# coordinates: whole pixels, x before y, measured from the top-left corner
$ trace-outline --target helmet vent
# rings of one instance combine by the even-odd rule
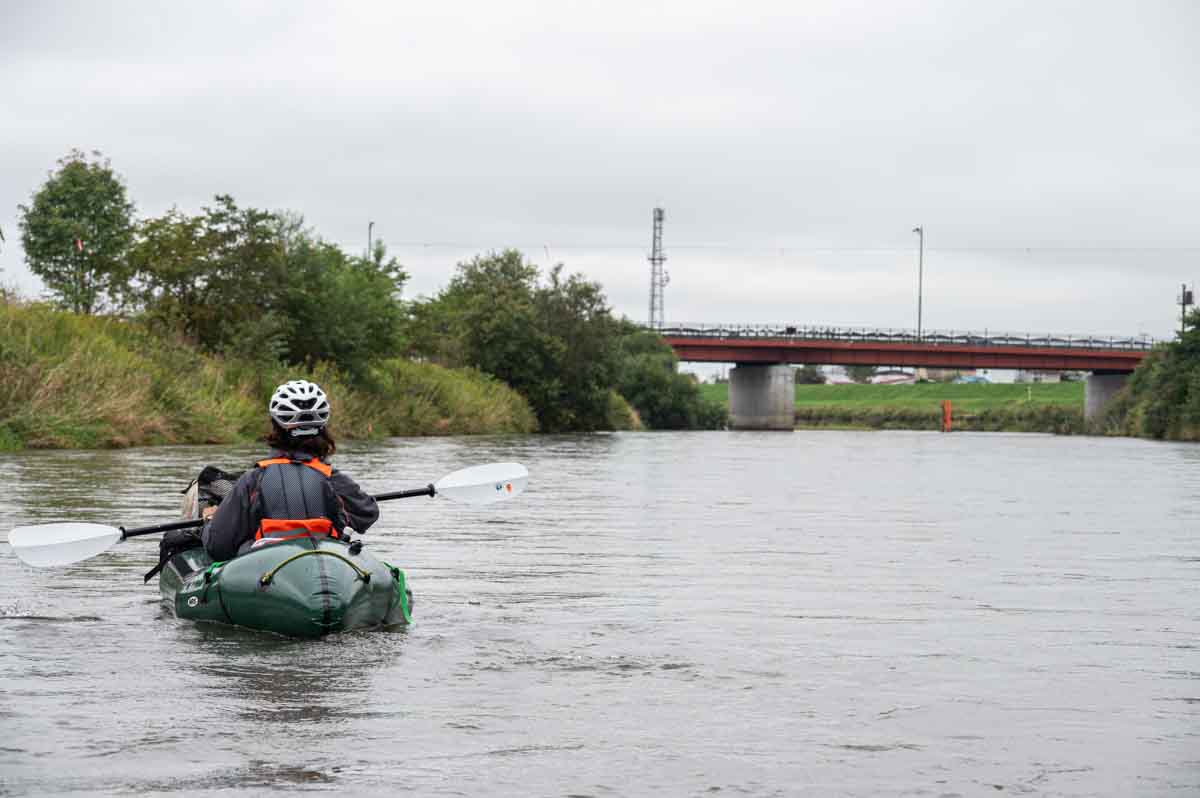
[[[269,413],[274,422],[293,435],[315,435],[328,421],[331,410],[326,395],[316,384],[301,380],[294,380],[279,386],[271,397],[268,407]]]

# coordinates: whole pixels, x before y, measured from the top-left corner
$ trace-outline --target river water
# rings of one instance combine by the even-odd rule
[[[631,795],[1195,796],[1200,789],[1200,447],[1129,440],[997,434],[796,431],[397,440],[344,446],[335,461],[373,492],[423,485],[456,468],[491,461],[521,460],[532,472],[528,491],[512,502],[480,508],[425,497],[386,504],[367,545],[406,570],[416,598],[415,622],[405,630],[357,633],[306,642],[174,619],[140,577],[156,558],[155,541],[137,538],[76,566],[38,571],[24,566],[0,543],[0,795],[195,795],[318,792],[358,795],[622,796]],[[174,518],[180,490],[204,463],[241,468],[258,454],[251,448],[179,447],[111,452],[35,452],[1,456],[0,534],[19,523],[77,520],[136,525]]]

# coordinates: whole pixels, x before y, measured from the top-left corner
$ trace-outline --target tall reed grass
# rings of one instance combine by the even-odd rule
[[[536,420],[525,399],[504,384],[473,370],[449,370],[434,365],[395,360],[378,364],[365,383],[351,387],[332,365],[297,370],[272,362],[239,360],[203,355],[185,342],[158,335],[136,321],[75,315],[38,303],[25,303],[0,294],[0,449],[39,448],[97,448],[179,443],[226,443],[250,441],[266,432],[266,403],[272,389],[286,379],[304,378],[319,382],[333,403],[333,428],[339,437],[356,438],[409,435],[527,432],[536,429]]]

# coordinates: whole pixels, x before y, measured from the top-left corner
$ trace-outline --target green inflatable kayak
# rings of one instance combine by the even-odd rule
[[[411,619],[412,599],[406,585],[404,572],[368,554],[360,542],[348,543],[326,536],[307,536],[261,547],[224,562],[214,562],[203,548],[192,548],[172,556],[159,575],[160,593],[180,619],[221,622],[292,637],[312,638],[342,631],[408,623]]]
[[[172,552],[159,573],[160,594],[180,619],[220,622],[299,638],[312,638],[342,631],[408,623],[411,619],[412,600],[402,571],[366,553],[362,542],[315,533],[272,543],[264,542],[230,560],[216,563],[201,546]],[[226,472],[208,465],[184,492],[183,515],[190,519],[199,518],[204,508],[218,505],[231,490],[239,474]]]
[[[364,552],[362,541],[315,534],[263,544],[225,562],[214,562],[193,536],[177,541],[162,540],[159,563],[144,576],[147,582],[158,574],[161,595],[178,618],[230,624],[292,637],[313,638],[341,631],[410,623],[413,603],[403,571]],[[128,529],[92,522],[68,521],[13,527],[7,539],[15,555],[28,565],[41,568],[58,567],[88,560],[133,537],[201,528],[203,509],[220,504],[238,477],[209,465],[184,491],[183,520]],[[422,488],[375,494],[376,501],[437,495],[469,504],[482,505],[508,500],[523,493],[530,474],[520,463],[491,463],[459,469]]]

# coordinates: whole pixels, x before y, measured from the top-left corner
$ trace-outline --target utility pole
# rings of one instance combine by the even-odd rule
[[[370,260],[372,256],[372,235],[373,227],[375,223],[373,221],[369,221],[368,230],[368,238],[367,259]]]
[[[670,280],[663,266],[666,259],[662,249],[662,229],[664,217],[664,210],[660,208],[653,208],[653,219],[652,248],[648,259],[651,265],[651,278],[648,322],[651,329],[661,329],[664,323],[664,308],[663,295],[665,287]]]
[[[918,226],[913,228],[913,232],[918,234],[919,238],[919,260],[918,283],[918,304],[917,337],[919,342],[922,338],[922,308],[923,286],[923,226]]]

